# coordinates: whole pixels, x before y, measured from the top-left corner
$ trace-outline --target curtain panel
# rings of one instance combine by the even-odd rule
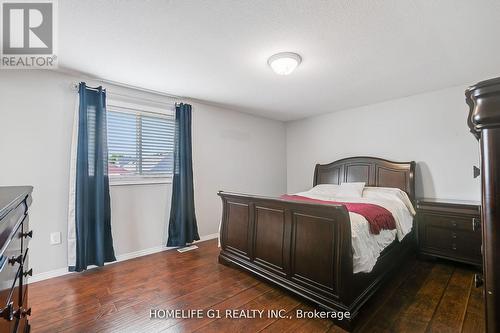
[[[115,261],[111,228],[111,216],[108,169],[107,129],[106,112],[106,92],[101,87],[95,88],[88,87],[82,82],[79,86],[79,101],[75,116],[74,127],[71,168],[68,233],[68,265],[70,271],[85,271],[89,265],[103,266],[105,262]]]
[[[174,150],[174,170],[172,194],[167,246],[172,246],[181,247],[200,239],[198,232],[197,223],[195,214],[194,195],[193,177],[192,156],[192,140],[191,129],[192,109],[191,105],[182,103],[175,106],[176,110]]]

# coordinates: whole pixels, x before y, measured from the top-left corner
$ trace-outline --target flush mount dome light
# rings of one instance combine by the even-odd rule
[[[271,56],[268,60],[268,64],[272,69],[276,73],[280,75],[288,75],[292,73],[295,69],[302,61],[300,55],[290,52],[281,52],[283,53],[278,53]]]

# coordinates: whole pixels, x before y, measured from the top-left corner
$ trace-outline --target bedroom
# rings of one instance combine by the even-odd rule
[[[500,332],[500,308],[495,304],[499,263],[496,264],[498,193],[496,129],[500,112],[499,81],[480,82],[500,76],[499,44],[500,4],[496,1],[299,1],[107,1],[45,0],[26,2],[1,0],[0,125],[0,154],[3,158],[0,179],[0,282],[0,332],[49,332],[266,331]]]

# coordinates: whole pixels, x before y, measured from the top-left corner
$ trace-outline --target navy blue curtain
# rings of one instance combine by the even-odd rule
[[[114,251],[111,230],[111,216],[108,171],[107,128],[106,113],[106,92],[101,87],[89,89],[83,81],[79,86],[79,113],[77,159],[76,164],[76,193],[75,208],[76,230],[76,266],[69,269],[73,271],[83,271],[90,265],[103,266],[105,262],[116,261]]]
[[[192,154],[191,119],[192,111],[191,105],[181,103],[176,106],[174,162],[174,170],[172,196],[167,246],[186,246],[187,244],[200,239],[199,237],[195,213],[193,181]]]

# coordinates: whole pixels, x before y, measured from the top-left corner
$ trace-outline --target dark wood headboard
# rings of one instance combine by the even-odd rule
[[[387,187],[399,188],[407,193],[412,201],[415,201],[415,168],[416,164],[414,161],[408,162],[395,162],[379,158],[371,157],[352,157],[343,159],[327,164],[317,164],[315,168],[313,184],[315,186],[319,184],[340,184],[343,182],[365,182],[366,186]]]

